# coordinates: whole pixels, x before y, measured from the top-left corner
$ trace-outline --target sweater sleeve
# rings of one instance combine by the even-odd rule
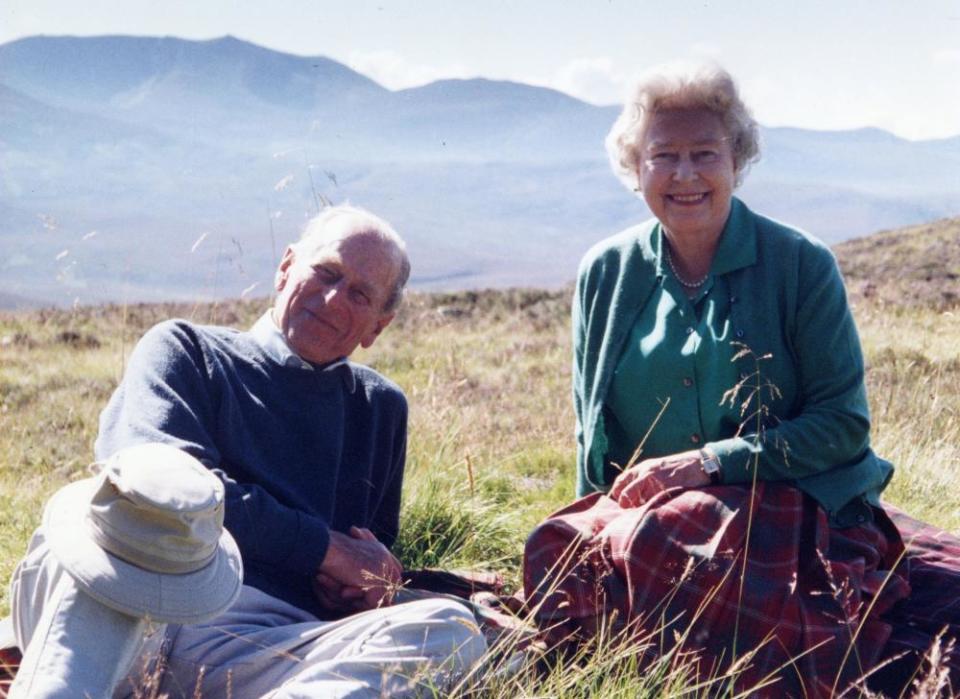
[[[383,485],[383,494],[373,515],[370,528],[378,539],[389,548],[393,547],[399,532],[399,521],[407,439],[407,408],[406,401],[401,395],[400,400],[401,408],[393,436],[390,467]]]
[[[261,486],[251,483],[239,483],[230,477],[214,438],[218,406],[218,390],[195,329],[183,322],[167,321],[156,326],[145,334],[132,354],[123,379],[101,415],[99,432],[95,447],[96,458],[104,460],[119,449],[140,443],[159,442],[172,445],[192,455],[213,471],[224,482],[226,491],[225,525],[236,540],[245,561],[256,561],[301,574],[312,574],[323,559],[329,542],[329,527],[323,519],[283,505]]]
[[[802,251],[799,259],[797,304],[793,322],[783,317],[793,350],[799,391],[799,409],[790,418],[779,421],[769,420],[758,436],[756,429],[747,429],[742,435],[708,444],[722,460],[724,482],[733,483],[751,481],[755,461],[759,480],[792,480],[824,472],[838,466],[849,464],[862,457],[868,448],[870,424],[864,382],[864,365],[858,334],[848,305],[842,277],[830,250],[810,245]],[[765,377],[760,362],[761,381],[776,382],[776,377]],[[760,393],[766,400],[770,392],[764,388]]]
[[[576,494],[578,498],[596,489],[587,476],[587,455],[585,451],[585,419],[584,410],[586,405],[584,392],[585,386],[584,348],[586,341],[584,298],[586,282],[585,274],[582,270],[577,281],[572,302],[572,312],[571,316],[573,357],[572,358],[572,395],[575,420],[576,460]]]

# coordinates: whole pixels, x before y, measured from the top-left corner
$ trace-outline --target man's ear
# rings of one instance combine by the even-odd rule
[[[390,323],[395,318],[395,313],[389,313],[381,316],[378,320],[373,329],[366,335],[362,338],[360,343],[363,348],[368,348],[373,345],[373,344],[379,335]]]
[[[274,285],[277,292],[281,292],[285,286],[289,274],[289,270],[295,259],[295,252],[293,246],[287,246],[275,275]]]

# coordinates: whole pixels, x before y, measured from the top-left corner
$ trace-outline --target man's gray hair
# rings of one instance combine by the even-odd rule
[[[314,245],[335,241],[343,238],[330,224],[335,220],[349,218],[348,236],[359,234],[372,235],[393,249],[397,266],[397,273],[390,292],[383,308],[384,312],[392,312],[400,306],[410,274],[410,265],[405,242],[388,222],[366,210],[347,204],[328,206],[308,222],[299,240],[293,246],[294,250],[299,250],[308,243]]]
[[[759,159],[759,131],[757,123],[740,97],[735,81],[725,69],[714,63],[672,63],[654,68],[643,74],[633,86],[620,115],[614,124],[605,141],[611,165],[615,173],[630,190],[637,190],[640,151],[652,115],[663,110],[709,109],[720,117],[730,139],[734,159],[735,183],[739,185],[752,163]]]

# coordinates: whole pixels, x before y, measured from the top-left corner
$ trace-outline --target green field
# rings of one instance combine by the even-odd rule
[[[355,357],[394,379],[406,391],[411,407],[409,455],[398,553],[407,566],[477,567],[499,569],[513,587],[519,583],[523,540],[537,521],[572,498],[574,478],[573,418],[570,403],[569,289],[552,292],[521,290],[411,295],[397,319],[373,348]],[[838,249],[866,353],[875,451],[898,466],[886,498],[891,502],[950,531],[960,531],[960,260],[960,218],[846,244]],[[0,314],[0,580],[6,581],[39,519],[43,501],[57,487],[88,474],[98,415],[123,372],[125,358],[144,329],[169,316],[246,327],[261,313],[266,300],[217,304],[117,306]],[[490,679],[479,694],[487,696],[680,696],[688,686],[681,659],[668,659],[639,686],[632,671],[636,648],[620,648],[612,641],[582,662],[571,661],[540,677],[525,672],[508,685]],[[6,588],[0,592],[0,615],[8,612]]]

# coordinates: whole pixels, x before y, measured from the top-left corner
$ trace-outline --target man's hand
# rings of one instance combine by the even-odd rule
[[[403,569],[399,562],[381,542],[366,528],[351,527],[349,536],[335,531],[330,531],[330,543],[325,557],[314,578],[314,592],[323,605],[333,611],[349,612],[375,608],[388,601],[394,587],[400,583]]]
[[[615,481],[608,494],[610,498],[616,500],[621,507],[638,507],[660,492],[672,487],[693,488],[711,485],[710,477],[701,469],[701,458],[699,450],[691,450],[663,457],[643,460],[620,475]]]
[[[365,593],[361,588],[345,586],[321,572],[316,572],[312,581],[313,591],[323,608],[339,615],[344,615],[365,610]]]

